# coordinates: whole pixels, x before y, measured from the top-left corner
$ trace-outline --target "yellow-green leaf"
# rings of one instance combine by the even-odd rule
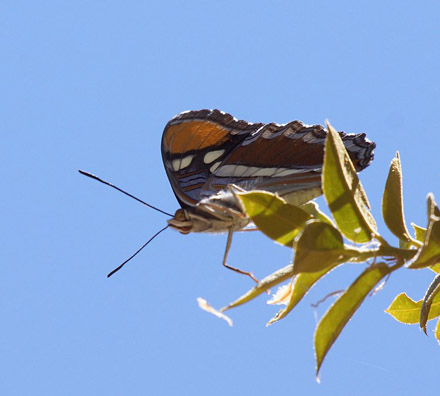
[[[319,207],[317,203],[313,201],[310,201],[300,206],[300,208],[304,210],[308,213],[314,218],[312,219],[320,220],[324,222],[334,226],[334,224],[332,220],[319,209]]]
[[[421,227],[413,223],[411,223],[412,228],[413,227],[415,234],[415,239],[420,242],[423,242],[425,238],[426,234],[426,228]]]
[[[437,273],[440,273],[440,263],[438,263],[434,265],[429,267],[429,270],[430,268],[433,272]]]
[[[293,284],[290,291],[289,299],[285,308],[281,309],[266,325],[270,325],[278,321],[287,316],[302,299],[318,280],[331,271],[335,267],[329,267],[321,271],[310,273],[301,273],[296,276]]]
[[[423,245],[419,250],[412,263],[407,268],[416,269],[433,266],[440,262],[440,217],[437,215],[439,211],[433,197],[430,193],[428,196],[428,214],[429,222]]]
[[[430,311],[435,298],[439,294],[440,290],[440,275],[437,275],[432,282],[429,287],[423,299],[422,305],[420,313],[420,326],[426,334],[426,324],[428,320]]]
[[[420,322],[420,314],[423,300],[415,301],[413,300],[404,293],[402,293],[395,297],[395,298],[388,308],[384,311],[398,321],[405,324],[416,324]],[[428,320],[430,320],[440,316],[440,295],[437,295],[432,302],[430,311],[428,316]]]
[[[397,152],[396,156],[391,163],[382,201],[382,211],[384,220],[390,231],[401,240],[407,242],[411,242],[412,240],[407,229],[404,218],[402,184],[402,174],[399,153]]]
[[[368,209],[369,205],[367,197],[363,188],[358,178],[353,164],[338,133],[328,124],[328,133],[326,142],[323,171],[323,187],[325,198],[336,222],[338,228],[344,235],[348,239],[357,243],[369,242],[377,233],[375,221]]]
[[[340,297],[336,301],[323,316],[316,328],[314,340],[317,365],[317,377],[323,361],[327,353],[347,323],[359,307],[366,297],[380,280],[391,272],[392,268],[383,263],[378,263],[367,268]]]
[[[341,234],[336,228],[329,224],[316,220],[309,220],[297,240],[295,248],[294,269],[295,275],[302,272],[313,273],[318,272],[332,267],[350,259],[352,255],[344,249],[343,239]]]
[[[253,288],[236,300],[220,310],[222,312],[232,308],[236,307],[245,303],[253,299],[271,288],[284,281],[290,278],[294,275],[293,270],[293,266],[294,265],[290,264],[282,268],[267,276],[263,279]]]
[[[294,238],[299,232],[306,221],[311,218],[310,214],[296,206],[287,203],[281,198],[272,193],[260,191],[245,192],[237,193],[246,213],[256,226],[260,230],[266,235],[277,242],[286,246],[292,247]]]

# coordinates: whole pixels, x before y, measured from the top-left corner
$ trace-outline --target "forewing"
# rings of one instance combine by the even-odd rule
[[[164,130],[162,138],[162,156],[164,164],[170,183],[175,194],[182,207],[194,206],[201,198],[202,189],[218,164],[226,158],[248,137],[265,124],[254,124],[237,120],[230,115],[218,110],[201,110],[181,113],[168,122]]]

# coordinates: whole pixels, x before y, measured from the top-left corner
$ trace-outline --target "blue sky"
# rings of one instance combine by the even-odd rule
[[[440,350],[432,334],[426,338],[416,326],[403,326],[383,312],[395,295],[405,290],[415,299],[421,298],[433,275],[428,271],[402,270],[391,277],[383,291],[366,301],[327,356],[321,374],[322,384],[314,381],[313,330],[328,304],[315,309],[309,306],[331,292],[346,287],[362,269],[354,264],[333,272],[310,293],[296,311],[275,326],[264,327],[278,308],[265,305],[265,296],[230,313],[236,325],[232,328],[197,308],[196,299],[200,295],[219,308],[252,287],[248,279],[221,267],[226,236],[198,235],[184,236],[168,230],[117,275],[107,280],[106,275],[166,223],[166,217],[76,173],[81,167],[172,213],[178,207],[163,168],[159,145],[163,127],[173,115],[188,109],[218,108],[250,122],[286,122],[296,118],[308,123],[323,123],[327,117],[338,130],[367,133],[377,144],[375,162],[360,176],[373,206],[373,215],[380,217],[380,201],[389,163],[398,149],[403,163],[406,214],[408,221],[426,225],[426,194],[431,191],[440,199],[439,177],[440,39],[438,2],[383,1],[273,1],[208,2],[204,1],[114,1],[36,2],[3,0],[0,5],[0,126],[2,133],[2,235],[0,291],[0,393],[7,395],[143,395],[147,394],[236,395],[283,394],[434,395],[438,392],[437,370]],[[259,278],[288,263],[292,253],[255,232],[235,236],[228,263],[254,271]],[[394,241],[379,221],[383,234]]]

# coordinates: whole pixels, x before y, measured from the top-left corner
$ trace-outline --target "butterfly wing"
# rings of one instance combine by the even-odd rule
[[[165,168],[175,195],[183,208],[195,206],[202,198],[208,197],[226,188],[227,184],[236,184],[247,190],[258,189],[275,192],[295,204],[303,203],[321,194],[321,176],[327,131],[320,125],[308,126],[299,121],[293,121],[283,125],[274,124],[251,123],[236,119],[230,115],[218,110],[201,110],[181,113],[167,123],[162,138],[162,155]],[[375,144],[367,139],[364,134],[347,134],[339,132],[357,171],[364,169],[372,161]]]
[[[213,172],[202,189],[201,196],[209,196],[218,191],[223,189],[229,184],[236,184],[247,190],[258,189],[274,192],[285,198],[289,202],[299,205],[322,194],[321,187],[321,178],[325,141],[328,132],[320,125],[308,126],[299,121],[293,121],[283,125],[273,123],[263,125],[252,134],[247,135],[222,161],[216,161],[211,168]],[[339,132],[357,171],[364,169],[370,163],[373,158],[374,143],[365,138],[365,134],[347,134]]]
[[[176,197],[183,208],[195,206],[202,197],[201,193],[203,188],[215,169],[213,165],[229,156],[248,136],[252,135],[265,124],[255,124],[237,120],[230,115],[218,110],[202,110],[198,111],[190,111],[179,114],[169,121],[165,127],[162,138],[162,156],[167,175]]]

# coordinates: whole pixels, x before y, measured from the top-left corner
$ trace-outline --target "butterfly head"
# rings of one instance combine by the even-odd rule
[[[191,232],[193,227],[191,219],[186,209],[181,208],[176,211],[176,212],[173,218],[169,220],[168,221],[169,227],[178,231],[183,234],[187,234]]]

